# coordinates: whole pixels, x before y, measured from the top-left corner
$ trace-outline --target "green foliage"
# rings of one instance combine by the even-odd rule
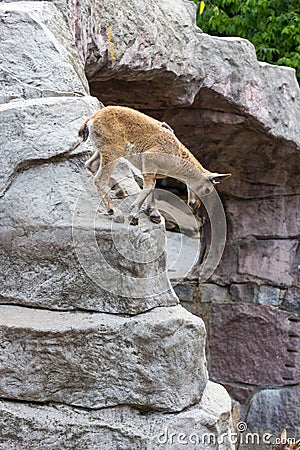
[[[294,67],[297,72],[298,80],[300,77],[300,4],[299,0],[208,0],[204,1],[192,0],[197,6],[197,25],[206,33],[218,36],[239,36],[248,39],[254,44],[257,54],[258,59],[265,62]]]

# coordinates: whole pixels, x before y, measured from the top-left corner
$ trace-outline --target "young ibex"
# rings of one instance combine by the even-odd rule
[[[284,428],[279,439],[279,443],[277,443],[272,446],[272,450],[300,450],[300,439],[296,441],[293,439],[288,439],[287,437],[287,433],[285,429]]]
[[[195,213],[201,202],[199,195],[207,195],[214,189],[213,184],[219,183],[221,179],[227,179],[231,174],[223,174],[213,173],[205,169],[190,152],[176,137],[172,129],[165,123],[152,118],[131,108],[116,106],[109,106],[103,108],[84,121],[78,132],[79,136],[85,141],[89,135],[96,149],[93,155],[85,164],[86,168],[94,177],[94,182],[107,210],[108,214],[115,216],[115,221],[124,222],[123,214],[116,210],[110,196],[108,185],[109,180],[119,158],[124,157],[130,161],[141,170],[144,180],[144,187],[132,205],[128,221],[135,226],[138,222],[138,213],[146,200],[146,212],[152,221],[158,224],[161,220],[161,215],[155,206],[154,197],[155,179],[176,175],[185,164],[186,170],[186,178],[189,179],[189,173],[198,179],[198,195],[188,187],[188,204]]]

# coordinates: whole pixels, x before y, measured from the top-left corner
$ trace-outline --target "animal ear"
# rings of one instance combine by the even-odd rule
[[[220,182],[225,180],[229,178],[231,175],[230,173],[224,174],[214,173],[212,173],[208,175],[209,180],[213,182],[213,184],[219,184]]]
[[[281,434],[280,437],[280,443],[284,443],[284,445],[287,441],[287,434],[286,429],[283,429]]]

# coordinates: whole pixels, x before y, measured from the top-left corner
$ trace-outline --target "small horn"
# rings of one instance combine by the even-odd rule
[[[282,443],[286,444],[287,440],[287,434],[286,429],[283,429],[281,434],[280,437],[280,443]]]
[[[229,178],[231,175],[230,173],[224,174],[214,173],[212,173],[208,175],[209,180],[213,182],[213,184],[219,184],[220,182],[225,180]]]

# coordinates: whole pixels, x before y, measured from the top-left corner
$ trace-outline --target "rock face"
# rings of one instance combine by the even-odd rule
[[[176,291],[189,310],[204,317],[209,328],[210,366],[216,369],[216,379],[225,383],[229,381],[232,394],[238,401],[241,384],[246,383],[244,400],[240,410],[247,411],[254,391],[269,387],[269,399],[273,396],[272,407],[280,410],[278,391],[270,388],[299,382],[299,375],[290,376],[289,357],[297,357],[296,352],[287,352],[289,339],[298,342],[296,337],[288,337],[288,316],[296,323],[299,312],[299,266],[300,262],[299,229],[299,181],[300,165],[299,152],[300,96],[294,70],[257,62],[253,46],[245,40],[236,38],[216,38],[202,33],[194,24],[194,4],[184,0],[174,3],[167,0],[160,2],[135,1],[119,3],[108,1],[94,2],[91,9],[89,0],[81,0],[75,2],[59,3],[72,30],[80,53],[83,58],[92,93],[97,96],[106,104],[122,104],[140,109],[170,124],[178,136],[209,170],[233,174],[230,180],[219,187],[223,201],[228,224],[227,241],[223,257],[216,271],[204,285],[198,287],[195,275],[176,286]],[[246,364],[239,364],[238,357],[233,371],[231,353],[235,345],[244,362],[248,357],[253,373],[247,372]],[[299,416],[299,408],[289,397],[284,406]],[[284,426],[274,419],[274,431],[278,434]],[[252,429],[260,427],[260,419],[251,418]],[[222,325],[227,327],[228,333],[222,332]],[[280,308],[291,312],[290,317]]]
[[[300,327],[291,314],[284,311],[279,311],[268,306],[249,305],[245,304],[235,305],[230,304],[224,305],[214,304],[211,309],[210,316],[210,337],[209,350],[211,357],[210,372],[214,380],[222,381],[246,383],[250,385],[267,386],[277,386],[292,385],[300,383],[300,361],[298,352]],[[230,366],[224,363],[224,355],[229,355],[232,345],[235,350],[230,359]],[[245,342],[248,342],[248,351],[245,353]]]
[[[46,402],[50,401],[91,408],[99,408],[127,404],[150,410],[179,411],[200,400],[207,381],[205,361],[205,331],[203,322],[180,307],[159,309],[131,318],[125,318],[104,314],[71,313],[67,312],[62,313],[10,306],[1,306],[1,339],[4,343],[1,354],[1,372],[0,395],[4,398],[22,400]],[[16,357],[11,360],[12,353]]]
[[[153,412],[145,413],[126,406],[122,406],[94,411],[55,405],[33,405],[4,401],[0,402],[0,415],[4,430],[0,435],[0,448],[25,448],[38,450],[59,448],[70,449],[94,449],[98,448],[126,450],[131,449],[135,450],[142,449],[153,450],[162,449],[203,448],[210,450],[233,449],[228,437],[228,412],[230,408],[230,402],[225,389],[214,383],[209,382],[204,392],[201,402],[178,414],[162,414]],[[213,436],[219,436],[219,445],[217,439],[213,440]]]
[[[78,49],[84,61],[92,93],[105,103],[123,104],[141,109],[170,124],[177,134],[207,168],[221,172],[231,172],[234,176],[219,189],[223,193],[228,225],[228,239],[223,259],[212,279],[216,284],[244,283],[275,286],[285,289],[299,283],[299,219],[297,213],[299,209],[299,141],[300,93],[293,69],[278,67],[258,62],[252,44],[240,38],[216,38],[202,33],[194,24],[194,5],[186,0],[177,1],[175,5],[167,0],[152,4],[138,0],[120,5],[110,1],[95,2],[89,10],[90,0],[68,2],[64,12],[75,37]],[[135,14],[140,10],[145,11],[143,15]]]
[[[89,90],[83,69],[74,46],[72,38],[57,8],[49,2],[20,2],[16,3],[0,5],[1,29],[1,52],[2,56],[1,69],[1,92],[0,103],[5,103],[13,100],[44,97],[52,97],[81,96],[87,94]],[[26,36],[26,42],[16,46],[15,36]],[[14,51],[12,54],[12,45],[14,45]]]
[[[85,68],[92,94],[105,104],[121,104],[134,107],[170,124],[178,136],[209,170],[233,174],[231,179],[218,188],[223,200],[228,226],[225,252],[217,270],[205,284],[199,286],[195,275],[176,285],[176,291],[187,309],[204,318],[208,327],[209,343],[209,364],[216,380],[226,383],[244,415],[252,430],[269,425],[277,435],[285,425],[296,434],[297,428],[290,416],[299,417],[299,406],[290,393],[297,392],[299,381],[298,362],[299,266],[300,262],[299,237],[299,89],[292,69],[259,63],[250,42],[236,38],[216,38],[202,33],[194,24],[195,6],[188,0],[151,2],[140,0],[128,2],[81,0],[56,0],[52,2],[1,2],[1,50],[5,57],[1,70],[2,89],[0,98],[3,105],[1,111],[1,137],[5,135],[1,185],[3,214],[1,269],[5,282],[0,303],[66,311],[81,310],[134,315],[159,306],[174,309],[177,300],[166,277],[163,228],[143,221],[141,229],[130,234],[134,245],[130,247],[127,228],[113,224],[102,214],[95,221],[95,234],[89,234],[91,217],[95,218],[97,198],[89,177],[82,171],[84,158],[79,155],[89,147],[79,147],[71,157],[66,155],[77,143],[76,132],[81,121],[101,105],[87,95],[88,87],[67,24],[71,30]],[[150,448],[149,435],[137,444],[127,435],[123,442],[116,430],[100,434],[108,446]],[[125,257],[145,254],[145,250],[156,257],[147,262]],[[110,272],[96,270],[99,262],[109,262]],[[26,35],[28,45],[24,48],[24,39],[12,42],[11,35]],[[268,424],[262,419],[263,404],[268,405]],[[95,248],[95,239],[101,250],[96,258],[89,255]],[[12,414],[15,425],[21,419],[16,412]],[[25,404],[26,413],[30,418],[33,410]],[[75,231],[75,248],[72,242],[72,223]],[[235,363],[232,367],[232,355],[236,348]],[[54,5],[64,14],[64,22]],[[251,372],[246,368],[247,358],[251,366]],[[196,411],[187,409],[195,419]],[[131,178],[133,192],[137,188]],[[16,429],[8,421],[8,429]]]
[[[93,149],[86,145],[79,146],[77,131],[82,121],[101,106],[98,100],[89,96],[83,69],[68,28],[54,2],[1,2],[0,8],[2,40],[0,45],[5,57],[1,70],[0,115],[2,160],[0,186],[1,231],[0,380],[0,448],[32,449],[77,448],[100,449],[133,449],[198,448],[204,438],[205,449],[232,450],[233,446],[229,438],[231,401],[227,393],[221,386],[208,382],[204,350],[206,335],[203,321],[180,307],[167,275],[166,239],[163,225],[152,225],[147,217],[142,217],[138,228],[113,222],[103,211],[91,179],[84,169],[85,154]],[[132,168],[120,161],[114,177],[129,196],[118,205],[126,211],[139,189],[140,178]],[[56,2],[67,14],[67,4]],[[28,39],[24,49],[24,35]]]
[[[247,420],[250,429],[257,427],[258,422],[260,425],[260,430],[265,430],[280,429],[280,428],[284,419],[284,425],[286,428],[294,431],[295,436],[290,436],[296,438],[300,433],[299,421],[296,414],[300,407],[299,400],[300,402],[299,386],[283,387],[275,391],[270,389],[263,390],[253,396]]]

